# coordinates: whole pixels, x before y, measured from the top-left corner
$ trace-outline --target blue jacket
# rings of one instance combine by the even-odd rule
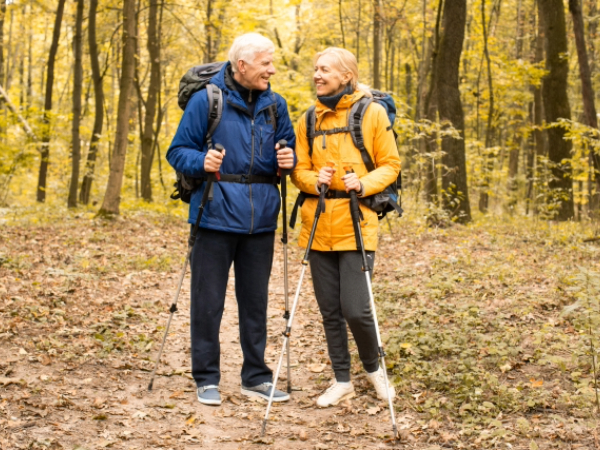
[[[295,136],[285,100],[270,89],[259,93],[253,118],[239,93],[226,82],[228,62],[210,82],[220,88],[223,94],[222,118],[213,135],[213,144],[222,144],[226,151],[220,170],[220,174],[250,174],[266,176],[277,176],[278,168],[275,145],[281,139],[287,140],[289,147],[294,148]],[[221,231],[249,234],[276,230],[280,203],[280,195],[277,185],[261,183],[245,184],[232,182],[218,182],[214,184],[213,200],[207,203],[199,227]],[[192,95],[187,105],[177,131],[166,155],[167,160],[173,168],[187,176],[198,178],[205,177],[204,164],[207,148],[205,136],[208,125],[208,97],[204,89]],[[192,193],[188,223],[195,223],[206,182]],[[275,134],[267,108],[275,102],[277,106],[277,125]]]

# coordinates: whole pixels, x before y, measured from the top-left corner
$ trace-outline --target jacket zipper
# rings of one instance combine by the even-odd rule
[[[255,118],[258,114],[267,109],[270,105],[256,112],[253,118],[249,110],[238,105],[228,100],[227,103],[236,108],[248,114],[251,118],[251,157],[249,170],[248,175],[249,177],[252,173],[252,170],[254,161],[255,145]],[[252,234],[254,222],[254,207],[252,199],[252,184],[248,182],[249,190],[249,197],[251,209],[251,220],[250,229],[248,234]]]
[[[255,121],[252,117],[251,124],[251,158],[249,170],[249,177],[252,172],[253,162],[254,162],[255,132]],[[249,234],[252,234],[254,221],[254,209],[252,197],[252,184],[248,182],[249,190],[249,195],[251,210],[251,222],[250,227]]]

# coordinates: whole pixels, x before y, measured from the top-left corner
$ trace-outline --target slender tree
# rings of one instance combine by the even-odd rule
[[[542,92],[546,122],[550,124],[556,122],[560,119],[571,119],[571,111],[567,93],[569,68],[568,61],[568,44],[567,40],[564,7],[562,0],[538,0],[539,15],[543,17],[543,22],[545,34],[546,68],[548,73],[543,80]],[[552,193],[551,202],[559,202],[556,219],[561,221],[573,219],[574,213],[572,167],[570,160],[572,146],[571,141],[565,139],[565,130],[561,127],[552,126],[548,129],[549,149],[548,155],[551,165],[552,178],[549,182],[549,187]]]
[[[80,202],[84,204],[89,204],[92,183],[94,179],[95,164],[97,156],[100,138],[102,133],[104,117],[104,98],[103,81],[99,63],[98,46],[96,36],[96,20],[98,0],[90,0],[88,24],[88,42],[92,73],[92,77],[94,90],[94,109],[95,107],[94,123],[87,157],[85,174],[84,175],[80,192]]]
[[[43,115],[43,119],[40,155],[40,164],[36,197],[38,202],[44,202],[46,197],[47,176],[50,151],[49,145],[50,139],[50,116],[52,109],[52,99],[56,56],[58,51],[60,32],[64,10],[65,0],[59,0],[55,18],[52,40],[49,52],[47,66],[46,85]]]
[[[373,24],[373,89],[381,89],[381,73],[382,41],[382,12],[383,7],[382,0],[373,0],[374,13]]]
[[[79,180],[79,169],[81,156],[80,123],[81,119],[82,101],[83,67],[82,57],[83,49],[83,22],[84,0],[77,0],[75,27],[75,32],[73,42],[74,59],[73,98],[72,111],[73,115],[72,122],[72,129],[71,158],[72,162],[71,177],[68,200],[68,207],[77,207],[77,196]]]
[[[458,222],[465,223],[471,221],[471,214],[467,178],[464,133],[464,116],[459,87],[459,67],[465,33],[467,0],[452,0],[444,2],[443,13],[443,29],[437,59],[437,77],[436,90],[439,115],[442,122],[452,126],[460,134],[459,138],[444,136],[442,140],[442,149],[444,153],[442,157],[443,171],[442,181],[443,197],[443,208],[448,211],[451,217]]]
[[[491,174],[494,164],[494,157],[490,149],[492,145],[492,139],[494,131],[494,112],[495,110],[492,72],[491,69],[491,59],[489,54],[488,41],[489,33],[486,22],[486,0],[481,0],[481,14],[483,38],[483,42],[484,46],[483,51],[485,57],[487,73],[489,105],[485,141],[486,157],[483,164],[483,169],[484,177],[483,188],[480,194],[479,205],[480,212],[487,212],[489,205],[489,192],[491,180]]]
[[[154,155],[154,135],[153,126],[157,108],[157,102],[160,89],[161,72],[160,51],[160,37],[158,33],[158,0],[150,0],[148,20],[148,30],[147,47],[150,59],[150,79],[147,98],[145,104],[146,105],[141,145],[141,195],[144,200],[150,202],[152,201],[151,171]]]
[[[126,154],[128,143],[129,121],[131,113],[131,106],[130,97],[133,87],[135,63],[135,35],[136,15],[135,0],[123,0],[123,35],[122,66],[119,84],[119,93],[116,130],[114,146],[110,163],[110,171],[105,195],[102,206],[98,214],[102,216],[110,216],[119,214],[120,196],[123,178]]]
[[[579,0],[569,0],[569,7],[573,20],[573,29],[575,37],[579,66],[579,70],[584,111],[587,125],[595,129],[598,129],[598,123],[595,102],[595,95],[591,78],[591,71],[589,63],[585,40],[583,15],[581,5]],[[590,158],[592,162],[595,176],[596,191],[600,193],[600,156],[594,151],[593,146],[590,146]]]

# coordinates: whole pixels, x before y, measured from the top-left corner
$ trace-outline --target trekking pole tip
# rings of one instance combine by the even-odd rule
[[[266,428],[266,419],[264,419],[263,422],[261,433],[261,437],[264,437],[265,432]]]
[[[148,387],[148,391],[151,392],[153,387],[153,382],[154,380],[152,379],[149,384]]]

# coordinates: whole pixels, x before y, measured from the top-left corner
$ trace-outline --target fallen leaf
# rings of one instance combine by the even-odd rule
[[[174,399],[178,399],[186,397],[184,391],[177,391],[173,393],[169,398]]]
[[[531,384],[531,387],[535,388],[540,387],[542,387],[544,382],[543,380],[535,380],[535,378],[532,378],[529,380]]]
[[[26,381],[16,378],[14,378],[0,377],[0,385],[7,386],[11,384],[17,384],[26,385]]]
[[[308,366],[308,370],[311,372],[316,373],[320,373],[324,371],[326,367],[326,364],[309,364]]]
[[[382,409],[378,406],[374,406],[374,407],[366,409],[366,412],[370,415],[374,415],[378,413]]]

